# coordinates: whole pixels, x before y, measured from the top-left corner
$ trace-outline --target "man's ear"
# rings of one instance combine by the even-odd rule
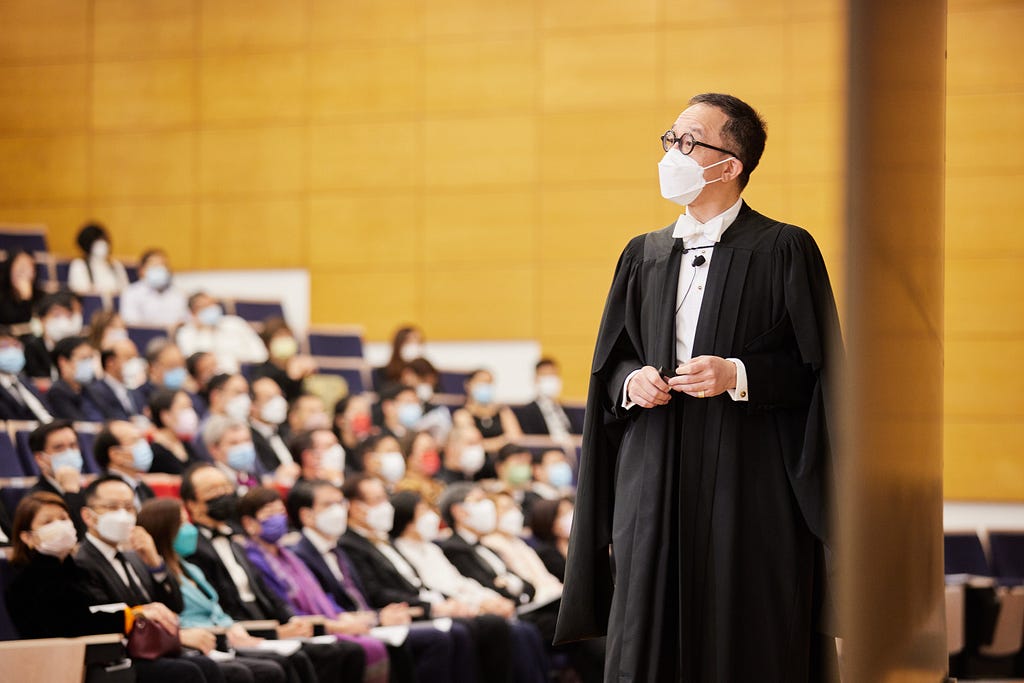
[[[82,520],[88,528],[91,522],[95,522],[95,512],[91,508],[87,507],[83,507],[80,511],[80,515]]]
[[[737,157],[733,157],[727,164],[724,164],[725,169],[722,175],[722,182],[731,182],[737,180],[741,175],[743,171],[743,164]]]

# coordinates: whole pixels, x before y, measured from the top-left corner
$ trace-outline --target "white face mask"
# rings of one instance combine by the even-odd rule
[[[393,525],[394,515],[394,508],[389,502],[385,501],[367,509],[366,520],[368,526],[375,531],[381,534],[387,534],[391,529]]]
[[[315,517],[315,528],[324,535],[332,539],[340,538],[345,532],[347,527],[347,507],[339,503],[331,505],[317,514]]]
[[[56,342],[64,339],[68,337],[79,335],[82,329],[82,318],[80,314],[74,314],[70,316],[59,316],[48,318],[44,324],[46,336],[52,341]]]
[[[497,527],[500,532],[513,536],[518,536],[522,534],[524,523],[524,516],[522,511],[515,509],[504,512],[498,520]]]
[[[690,156],[683,154],[674,146],[666,152],[662,160],[658,163],[661,193],[664,198],[686,207],[695,200],[707,184],[718,182],[721,177],[707,182],[704,178],[704,171],[715,166],[728,162],[735,157],[731,157],[702,168],[697,161]]]
[[[73,524],[70,520],[55,520],[40,527],[33,532],[37,540],[35,548],[41,554],[57,557],[63,557],[67,555],[77,542],[76,531]]]
[[[418,358],[422,357],[423,353],[422,347],[419,343],[411,342],[404,345],[400,350],[400,358],[407,363]]]
[[[125,361],[122,368],[122,380],[124,385],[130,389],[135,389],[141,386],[145,383],[147,375],[147,365],[145,360],[139,357],[134,357]]]
[[[239,394],[229,400],[225,408],[226,414],[231,418],[242,421],[247,421],[250,415],[251,403],[250,397],[246,394]]]
[[[537,390],[539,395],[547,398],[554,399],[560,395],[562,388],[562,383],[560,377],[553,375],[544,375],[537,378]]]
[[[474,532],[480,535],[485,535],[495,531],[497,524],[497,516],[495,504],[489,498],[471,503],[463,503],[468,515],[466,525]]]
[[[100,260],[105,260],[109,256],[110,250],[109,243],[104,240],[98,240],[93,243],[90,250],[90,254],[93,259]]]
[[[329,470],[337,472],[343,472],[345,464],[345,452],[343,448],[340,444],[334,444],[321,453],[320,458],[320,465],[321,469]]]
[[[431,510],[420,515],[415,524],[416,531],[423,541],[430,542],[436,539],[439,535],[440,521],[440,517]]]
[[[127,541],[136,524],[136,518],[135,514],[122,509],[102,513],[98,517],[96,525],[97,531],[102,538],[115,544],[120,544]]]
[[[381,474],[388,482],[393,484],[401,480],[405,473],[406,466],[404,458],[401,453],[395,452],[378,453]]]
[[[554,531],[557,537],[564,539],[568,539],[569,538],[573,520],[573,512],[568,512],[557,519],[554,527]]]
[[[286,399],[280,395],[275,395],[266,402],[262,407],[260,411],[260,416],[263,421],[272,425],[279,425],[287,419],[288,404]]]
[[[470,475],[475,473],[480,470],[485,461],[486,455],[483,446],[479,444],[472,444],[464,447],[461,452],[459,462],[461,471],[465,474]]]

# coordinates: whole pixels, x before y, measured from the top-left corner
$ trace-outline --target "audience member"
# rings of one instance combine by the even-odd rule
[[[452,416],[448,407],[434,403],[433,401],[439,378],[439,373],[430,362],[423,358],[416,358],[405,366],[402,377],[402,383],[415,389],[417,396],[421,403],[422,416],[415,425],[418,430],[427,430],[440,442],[445,442],[452,427]]]
[[[170,326],[186,321],[188,314],[185,295],[172,284],[172,277],[166,253],[160,249],[149,249],[141,255],[139,269],[139,280],[124,288],[120,301],[120,312],[126,324],[133,325]]]
[[[395,484],[405,476],[405,460],[399,442],[395,437],[385,433],[370,438],[364,443],[363,461],[365,473],[380,478],[389,490],[394,488]]]
[[[510,442],[500,449],[495,460],[495,468],[501,487],[511,493],[515,500],[517,505],[521,507],[525,501],[525,497],[531,483],[533,468],[533,456],[529,449]]]
[[[317,364],[311,356],[299,353],[299,344],[294,334],[283,318],[273,317],[265,320],[260,336],[267,350],[267,359],[264,363],[254,366],[250,375],[253,380],[263,377],[270,377],[280,386],[285,397],[289,402],[294,401],[303,391],[303,379],[317,372]]]
[[[208,416],[216,415],[225,416],[244,421],[249,419],[252,400],[249,393],[249,383],[242,374],[229,374],[223,373],[215,376],[208,382],[206,397],[208,405]]]
[[[112,343],[101,352],[100,361],[103,372],[102,377],[95,379],[85,387],[84,393],[105,420],[119,419],[124,420],[141,417],[145,408],[145,400],[139,389],[145,381],[146,373],[145,363],[139,356],[135,344],[129,339],[121,339]]]
[[[263,639],[254,637],[240,624],[236,623],[220,606],[216,592],[199,569],[182,558],[193,553],[197,542],[198,530],[188,520],[182,504],[177,499],[161,498],[147,502],[138,513],[138,524],[150,534],[156,549],[166,565],[168,573],[181,592],[183,608],[179,618],[184,640],[203,654],[208,654],[216,647],[217,638],[211,629],[223,627],[226,645],[236,651],[231,660],[222,659],[217,663],[227,681],[251,681],[265,683],[285,683],[286,677],[287,659],[277,656],[267,660],[265,653],[251,651],[259,646]]]
[[[317,429],[310,431],[304,431],[293,436],[289,442],[290,452],[293,458],[301,467],[300,481],[327,481],[337,486],[341,486],[344,480],[345,472],[346,453],[337,440],[336,436],[328,429]]]
[[[267,351],[262,341],[250,325],[240,317],[225,314],[221,305],[208,293],[200,291],[188,298],[189,318],[177,331],[176,340],[183,353],[187,356],[199,351],[211,352],[216,359],[218,372],[237,373],[243,363],[264,363],[267,359]]]
[[[406,364],[413,360],[424,356],[424,346],[425,338],[423,332],[417,327],[408,324],[397,329],[392,340],[392,350],[390,358],[387,364],[380,368],[376,368],[373,373],[374,387],[379,391],[383,390],[388,384],[401,383],[401,375]]]
[[[202,431],[202,441],[214,464],[233,484],[241,493],[260,484],[260,478],[266,473],[258,461],[248,426],[245,421],[223,415],[213,415],[206,422]]]
[[[496,452],[507,443],[516,441],[522,434],[519,424],[510,408],[497,403],[495,399],[495,387],[493,374],[484,368],[471,373],[465,383],[467,398],[463,409],[472,417],[474,424],[484,438],[484,449],[488,452]]]
[[[0,325],[12,326],[14,333],[19,335],[30,333],[28,324],[32,319],[35,309],[43,294],[38,281],[35,257],[23,248],[8,252],[6,260],[0,262]]]
[[[118,294],[129,286],[127,273],[123,265],[111,257],[111,242],[108,231],[99,223],[89,223],[82,227],[75,240],[83,255],[71,261],[68,273],[68,288],[80,294]]]
[[[77,436],[69,420],[56,420],[39,426],[29,434],[28,444],[40,476],[30,491],[52,493],[61,497],[67,505],[79,536],[84,535],[85,525],[81,518],[80,512],[86,503],[82,493],[82,474],[83,460]]]
[[[538,500],[532,507],[530,518],[530,524],[535,544],[536,551],[550,573],[564,582],[565,569],[570,532],[572,524],[574,506],[571,498],[567,498]]]
[[[280,638],[302,637],[307,638],[313,634],[311,622],[296,617],[289,607],[269,589],[246,557],[243,548],[230,538],[235,529],[228,525],[229,521],[237,523],[238,497],[234,485],[222,471],[212,465],[197,465],[186,472],[182,477],[181,496],[192,521],[199,531],[195,553],[188,558],[191,563],[199,567],[216,592],[221,606],[234,620],[272,619],[281,623],[276,632]],[[304,641],[299,655],[309,658],[316,669],[316,678],[322,683],[344,680],[360,680],[365,666],[363,650],[357,645],[343,641],[330,644],[320,644]]]
[[[81,304],[78,297],[65,290],[44,296],[39,302],[36,312],[42,326],[42,333],[38,335],[26,335],[21,338],[25,348],[26,362],[25,370],[28,375],[40,381],[47,383],[58,379],[58,372],[52,357],[52,352],[57,342],[68,337],[79,336],[82,331],[82,321]]]
[[[116,342],[129,339],[127,328],[119,313],[113,310],[101,310],[94,311],[89,321],[87,338],[92,346],[101,351],[108,349]]]
[[[21,638],[75,637],[94,634],[130,632],[136,618],[142,617],[170,631],[177,629],[178,617],[162,603],[149,601],[109,612],[90,610],[96,602],[94,595],[85,589],[90,577],[78,566],[72,554],[76,539],[68,508],[60,497],[50,493],[31,493],[19,503],[15,516],[11,565],[15,569],[6,588],[6,607]],[[176,683],[208,683],[203,671],[209,665],[184,657],[179,659],[135,660],[132,665],[139,680]],[[213,677],[209,683],[223,679]]]
[[[26,362],[23,344],[6,325],[0,325],[0,419],[9,420],[33,420],[44,423],[53,420],[49,405],[43,395],[39,393],[30,379],[23,371]]]
[[[524,528],[524,513],[509,491],[492,495],[496,507],[497,519],[494,531],[482,537],[481,543],[496,553],[511,571],[532,585],[535,590],[534,600],[540,604],[562,597],[562,582],[547,570],[544,563],[531,546],[522,539]]]
[[[546,434],[557,440],[565,440],[571,434],[572,426],[568,417],[558,400],[562,390],[562,383],[558,364],[553,358],[542,358],[535,366],[535,381],[536,397],[534,401],[515,410],[523,433],[528,434]]]
[[[398,384],[390,384],[380,392],[382,420],[381,426],[383,434],[400,439],[413,432],[423,415],[423,408],[414,387]]]
[[[483,443],[483,438],[478,430],[471,424],[456,425],[449,435],[448,442],[445,448],[442,468],[436,478],[446,484],[462,481],[469,481],[483,477],[488,469],[494,469],[487,462],[487,458]]]
[[[422,431],[415,434],[412,439],[407,442],[405,475],[394,487],[396,491],[414,491],[421,495],[429,505],[436,506],[444,489],[444,484],[435,478],[441,467],[441,461],[437,442],[431,433],[427,431]]]
[[[150,471],[154,457],[152,447],[135,424],[129,421],[115,420],[106,423],[95,439],[93,454],[97,464],[105,474],[118,476],[132,488],[137,509],[145,502],[155,497],[153,490],[142,480],[142,476]]]
[[[329,428],[331,423],[323,399],[315,394],[304,393],[290,403],[287,421],[279,430],[283,439],[287,439],[293,434],[303,431],[325,428]]]
[[[190,391],[189,377],[185,365],[185,359],[179,348],[166,338],[160,337],[149,342],[145,353],[148,370],[147,381],[138,389],[148,403],[150,395],[157,389],[162,388],[174,390],[183,389]]]
[[[72,336],[63,339],[56,343],[52,352],[54,363],[58,371],[58,378],[51,386],[46,395],[54,417],[79,421],[98,421],[103,418],[99,409],[85,391],[85,387],[95,380],[97,362],[95,350],[90,346],[84,337]]]
[[[252,400],[248,420],[255,448],[260,462],[267,471],[276,471],[279,467],[286,466],[292,468],[292,482],[300,475],[296,461],[279,433],[279,427],[287,420],[288,405],[279,385],[270,378],[264,376],[253,381],[251,386]]]
[[[171,474],[182,474],[188,467],[201,461],[193,446],[198,434],[199,419],[188,393],[182,390],[158,389],[151,396],[148,406],[151,420],[156,430],[152,437],[153,462],[150,471]]]
[[[198,351],[188,356],[186,360],[186,369],[189,375],[195,382],[197,392],[204,395],[208,394],[209,382],[218,374],[217,367],[217,359],[213,354],[205,351]]]
[[[353,454],[349,459],[348,467],[354,471],[362,471],[361,447],[367,438],[378,431],[372,423],[370,399],[363,395],[349,395],[336,402],[334,413],[334,423],[333,430],[339,441],[348,453]]]

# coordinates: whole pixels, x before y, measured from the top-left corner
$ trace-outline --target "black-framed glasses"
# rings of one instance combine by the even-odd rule
[[[728,150],[698,141],[688,132],[679,137],[670,129],[661,136],[663,150],[667,152],[678,143],[680,152],[685,155],[689,155],[695,146],[699,146],[714,150],[738,158],[738,155]]]

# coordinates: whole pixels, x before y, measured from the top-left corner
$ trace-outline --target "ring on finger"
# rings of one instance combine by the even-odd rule
[[[705,398],[705,391],[702,390],[698,392],[698,398],[703,399]]]

